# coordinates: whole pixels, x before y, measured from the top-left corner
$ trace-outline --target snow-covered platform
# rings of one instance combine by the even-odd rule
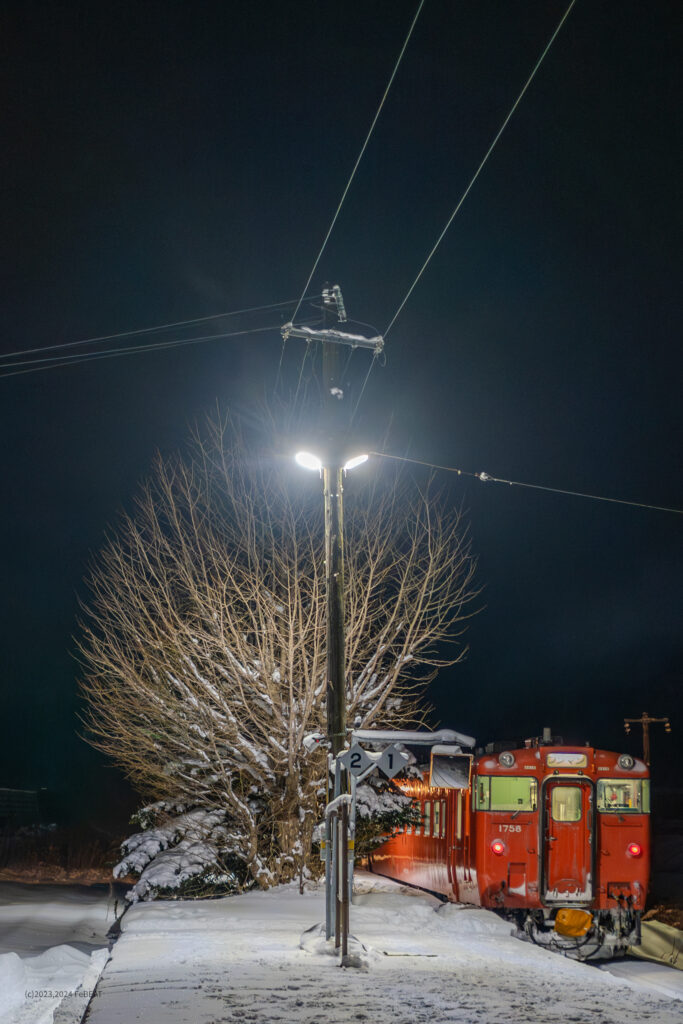
[[[361,890],[352,907],[352,930],[365,947],[366,968],[343,970],[314,943],[300,937],[324,917],[322,891],[300,895],[294,887],[214,901],[154,903],[134,906],[123,918],[122,933],[105,968],[86,1016],[87,1024],[128,1024],[141,1019],[147,1024],[214,1024],[219,1021],[261,1024],[341,1024],[363,1020],[377,1024],[545,1024],[553,1020],[623,1024],[624,1020],[669,1024],[683,1021],[683,1001],[631,980],[567,960],[512,937],[510,927],[487,911],[440,904],[434,899],[368,875],[356,876]]]

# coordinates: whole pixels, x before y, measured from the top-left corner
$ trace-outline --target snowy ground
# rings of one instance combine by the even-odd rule
[[[76,1024],[80,1019],[103,966],[108,958],[106,933],[114,919],[114,909],[107,887],[53,886],[0,883],[0,1021],[5,1024]]]
[[[239,1021],[260,1024],[346,1024],[360,1020],[380,1024],[546,1024],[550,1021],[620,1024],[633,1019],[661,1024],[683,1021],[683,973],[653,965],[634,963],[635,972],[648,975],[649,966],[664,971],[679,997],[649,988],[634,976],[624,978],[564,959],[511,937],[509,927],[489,912],[440,904],[432,898],[365,875],[358,879],[364,892],[354,900],[351,929],[367,948],[365,969],[340,970],[334,958],[324,953],[314,932],[304,933],[323,918],[323,901],[320,892],[300,896],[293,887],[216,901],[155,903],[132,907],[123,920],[122,934],[105,969],[87,1016],[87,1024],[163,1024],[214,1024]]]
[[[554,1020],[575,1024],[622,1024],[626,1019],[658,1023],[683,1022],[683,972],[646,962],[615,962],[606,972],[565,960],[513,938],[507,925],[486,911],[442,905],[432,898],[369,875],[357,875],[360,891],[352,911],[352,930],[366,946],[364,970],[340,970],[315,931],[306,931],[323,919],[323,901],[320,891],[300,897],[295,887],[216,901],[143,904],[132,908],[123,918],[121,934],[88,1010],[87,1024],[213,1024],[242,1021],[258,1024],[350,1024],[360,1020],[380,1024],[543,1024]],[[107,890],[1,884],[0,889],[0,1022],[15,1024],[78,1024],[106,957],[105,934],[114,916]],[[75,992],[81,983],[80,993],[60,1000],[59,992]]]

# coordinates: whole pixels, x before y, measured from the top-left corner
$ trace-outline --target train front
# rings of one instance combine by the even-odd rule
[[[640,942],[640,918],[647,894],[650,854],[649,823],[650,798],[648,766],[629,755],[586,748],[540,745],[484,755],[476,759],[472,779],[474,874],[481,904],[513,916],[532,941],[581,957],[614,955]]]

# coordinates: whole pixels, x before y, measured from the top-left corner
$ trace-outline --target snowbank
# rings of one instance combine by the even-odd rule
[[[49,949],[35,957],[21,959],[16,953],[0,954],[0,1019],[5,1024],[71,1024],[79,1022],[109,953],[105,948],[88,954],[66,944]]]
[[[0,885],[0,1021],[4,1024],[78,1024],[108,956],[106,933],[114,919],[114,907],[107,887],[98,888],[7,884]]]

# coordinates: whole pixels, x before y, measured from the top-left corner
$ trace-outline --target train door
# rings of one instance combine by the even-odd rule
[[[593,787],[589,781],[576,778],[552,778],[546,782],[544,796],[542,859],[543,863],[543,898],[546,903],[574,901],[583,902],[592,899],[593,891],[592,863],[593,855]]]

